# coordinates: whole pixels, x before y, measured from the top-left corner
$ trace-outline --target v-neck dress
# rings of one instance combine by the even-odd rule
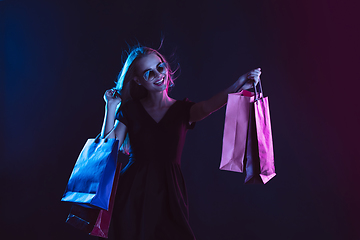
[[[176,101],[167,111],[161,120],[157,122],[151,117],[139,101],[130,100],[122,104],[115,118],[127,126],[130,142],[130,151],[129,162],[121,172],[115,202],[112,220],[112,226],[116,240],[194,240],[195,238],[189,224],[187,192],[180,166],[182,149],[184,145],[186,132],[194,127],[195,123],[189,124],[190,107],[195,103],[186,99]]]

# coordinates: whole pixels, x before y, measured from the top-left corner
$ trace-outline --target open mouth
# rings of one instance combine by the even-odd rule
[[[155,84],[157,86],[161,86],[164,82],[164,77],[162,78],[161,79],[154,82],[153,84]]]

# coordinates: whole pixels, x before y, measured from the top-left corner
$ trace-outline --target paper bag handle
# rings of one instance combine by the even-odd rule
[[[113,127],[111,131],[104,137],[105,141],[106,143],[107,141],[107,139],[109,135],[113,132],[115,128]],[[99,139],[101,135],[101,132],[95,139],[95,140],[93,141],[98,142]]]
[[[262,88],[261,81],[259,78],[259,85],[260,91],[257,91],[257,85],[256,87],[255,82],[253,83],[255,94],[255,100],[253,101],[256,101],[260,99],[261,98],[263,98],[264,94]]]

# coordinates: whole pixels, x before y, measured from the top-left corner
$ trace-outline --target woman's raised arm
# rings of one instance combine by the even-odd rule
[[[193,105],[190,110],[190,123],[199,121],[205,118],[226,104],[227,100],[228,94],[240,91],[244,89],[248,89],[252,87],[254,82],[257,84],[261,73],[261,69],[257,68],[239,77],[237,81],[232,85],[228,88],[222,91],[211,98],[205,101],[200,102]]]
[[[121,146],[125,138],[127,129],[125,125],[117,120],[115,122],[116,111],[119,104],[121,104],[121,98],[116,95],[116,91],[114,89],[110,89],[105,92],[104,97],[105,102],[106,102],[104,119],[101,133],[101,137],[104,138],[114,127],[114,129],[108,137],[109,138],[115,138],[115,137],[120,141],[119,146]]]

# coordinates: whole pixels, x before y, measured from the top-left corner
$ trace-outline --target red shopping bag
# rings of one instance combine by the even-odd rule
[[[109,209],[105,210],[90,208],[82,205],[74,204],[71,209],[66,222],[71,225],[77,228],[86,232],[90,235],[96,236],[104,238],[108,238],[108,234],[114,203],[121,167],[121,163],[118,163],[116,169],[109,204]]]
[[[229,94],[224,129],[222,157],[219,169],[246,173],[245,183],[266,183],[276,175],[275,171],[273,149],[273,145],[270,120],[268,97],[263,97],[261,84],[260,82],[260,87],[261,93],[254,94],[245,90],[239,93]]]

